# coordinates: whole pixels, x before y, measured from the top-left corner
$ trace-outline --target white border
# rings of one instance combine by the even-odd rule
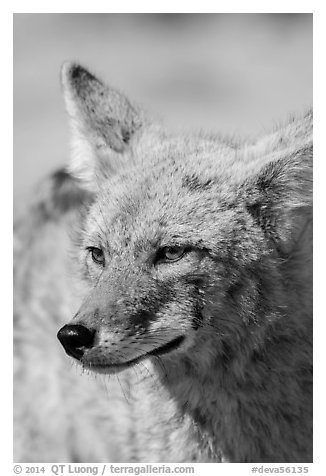
[[[322,2],[310,1],[284,1],[263,2],[253,1],[241,2],[237,1],[219,2],[179,2],[175,1],[154,2],[127,1],[111,2],[94,0],[90,1],[43,1],[15,1],[2,6],[0,18],[1,44],[1,95],[3,104],[1,118],[2,141],[1,186],[1,238],[2,264],[1,268],[2,332],[1,346],[2,352],[2,366],[3,382],[1,388],[1,428],[2,432],[1,453],[2,457],[0,462],[3,474],[12,474],[12,365],[8,364],[12,359],[12,261],[11,257],[12,233],[12,207],[8,200],[12,193],[12,158],[13,154],[12,115],[13,68],[12,59],[12,12],[40,13],[53,13],[134,12],[137,4],[137,13],[147,12],[246,13],[284,13],[289,12],[314,13],[314,95],[315,125],[314,129],[315,149],[315,183],[314,192],[315,214],[315,231],[314,246],[315,268],[314,300],[315,328],[314,343],[315,353],[315,401],[314,464],[310,466],[309,474],[325,474],[326,451],[324,447],[325,419],[325,329],[326,312],[321,301],[325,292],[325,270],[324,233],[325,213],[324,209],[325,197],[325,154],[323,149],[325,132],[325,113],[324,90],[326,82],[324,65],[326,44],[325,37],[326,21],[324,8]],[[219,474],[251,474],[250,468],[254,465],[222,465],[221,466],[201,465],[196,474],[216,474],[217,469]]]

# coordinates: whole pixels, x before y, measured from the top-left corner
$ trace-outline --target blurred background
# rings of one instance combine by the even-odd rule
[[[111,84],[124,92],[132,99],[164,117],[167,123],[202,127],[231,134],[254,135],[285,119],[289,113],[303,112],[312,102],[312,14],[14,14],[14,210],[43,176],[67,161],[69,152],[69,130],[60,89],[59,74],[61,64],[66,60],[77,60]]]

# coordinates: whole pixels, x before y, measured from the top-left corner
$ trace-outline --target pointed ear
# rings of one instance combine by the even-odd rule
[[[136,107],[131,104],[127,98],[117,91],[105,85],[80,65],[72,63],[64,63],[61,75],[64,96],[67,110],[71,120],[72,130],[72,160],[69,168],[72,173],[83,182],[86,187],[94,191],[102,180],[110,175],[126,161],[131,152],[133,137],[143,124],[142,116]]]
[[[289,254],[300,238],[301,234],[304,230],[308,220],[312,220],[312,181],[313,177],[312,170],[312,145],[297,151],[291,155],[269,163],[259,173],[244,184],[246,205],[247,209],[264,233],[274,244],[277,250],[282,254]]]

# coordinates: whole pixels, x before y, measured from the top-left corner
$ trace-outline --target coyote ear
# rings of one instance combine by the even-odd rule
[[[267,237],[271,239],[281,254],[288,254],[296,244],[307,222],[312,216],[312,145],[299,150],[290,156],[281,158],[268,164],[253,178],[245,183],[247,209],[261,228]]]
[[[104,84],[80,65],[72,63],[64,63],[61,75],[66,108],[71,119],[73,155],[70,166],[70,170],[73,174],[84,182],[87,187],[93,190],[99,182],[110,175],[125,161],[129,151],[133,135],[142,125],[141,115],[125,96]]]

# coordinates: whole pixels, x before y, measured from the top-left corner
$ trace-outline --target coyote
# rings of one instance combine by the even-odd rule
[[[72,129],[72,158],[70,164],[43,183],[27,217],[16,225],[15,366],[15,461],[107,462],[312,462],[312,111],[253,141],[235,142],[209,134],[172,133],[115,89],[107,86],[79,64],[66,63],[62,70],[63,91]],[[58,330],[58,338],[70,358],[65,355],[55,337]]]

